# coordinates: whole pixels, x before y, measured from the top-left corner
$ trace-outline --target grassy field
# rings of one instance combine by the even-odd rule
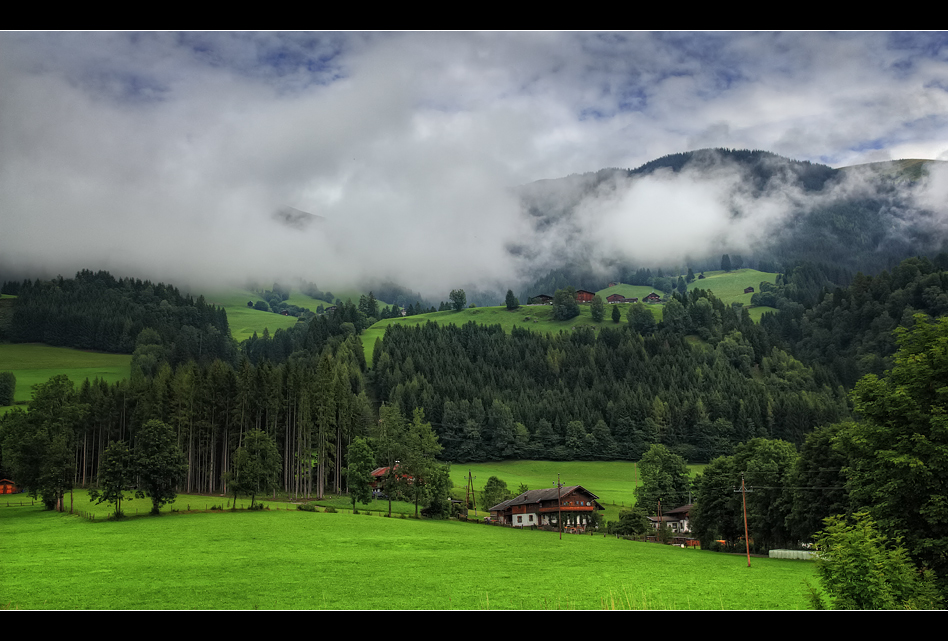
[[[120,381],[130,376],[131,355],[103,353],[56,347],[35,343],[28,344],[0,344],[0,371],[12,371],[16,377],[15,403],[27,403],[32,398],[32,385],[44,383],[51,377],[58,374],[66,374],[77,386],[87,378],[93,380],[98,377],[112,383]]]
[[[0,507],[0,539],[3,543],[3,580],[0,584],[0,607],[8,609],[295,609],[649,609],[802,609],[807,607],[805,581],[815,582],[813,563],[755,557],[749,569],[745,557],[595,536],[565,535],[561,541],[555,533],[504,528],[453,521],[421,521],[377,516],[286,511],[183,513],[95,522],[34,507]]]

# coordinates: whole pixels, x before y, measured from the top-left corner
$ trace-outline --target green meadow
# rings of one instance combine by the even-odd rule
[[[217,293],[204,296],[207,302],[224,308],[226,312],[231,334],[238,343],[250,338],[256,332],[258,336],[263,334],[265,328],[272,335],[279,329],[286,329],[294,326],[299,319],[295,317],[257,310],[247,306],[248,301],[256,303],[262,298],[254,292],[242,289],[229,291],[225,293]],[[323,303],[307,297],[299,296],[306,299],[307,303],[295,302],[291,303],[306,307],[314,311],[318,305]]]
[[[16,377],[15,403],[28,403],[32,396],[33,385],[44,383],[55,374],[66,374],[77,386],[87,379],[92,380],[99,378],[113,384],[129,377],[130,373],[131,356],[126,354],[116,354],[86,351],[69,348],[54,347],[36,343],[25,344],[0,344],[0,371],[11,371]]]
[[[656,610],[697,609],[803,609],[808,607],[805,582],[815,583],[813,563],[754,557],[750,568],[743,556],[628,541],[601,535],[588,536],[513,529],[455,521],[429,521],[354,514],[273,510],[178,513],[95,521],[32,507],[4,507],[0,501],[0,538],[3,542],[3,580],[0,584],[0,603],[4,609],[124,610],[129,609],[406,609],[542,609],[633,609]]]

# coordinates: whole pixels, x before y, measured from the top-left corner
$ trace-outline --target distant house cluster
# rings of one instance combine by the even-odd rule
[[[626,297],[619,294],[612,294],[606,297],[606,301],[611,304],[626,303],[635,303],[639,302],[639,297]],[[596,293],[581,289],[576,291],[575,299],[577,303],[591,303],[596,295]],[[553,300],[552,296],[545,294],[540,294],[529,299],[529,304],[534,305],[545,305],[552,304]],[[661,296],[653,291],[643,299],[643,302],[661,302]]]

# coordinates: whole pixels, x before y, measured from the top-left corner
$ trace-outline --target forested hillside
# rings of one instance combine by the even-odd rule
[[[729,452],[738,443],[759,436],[799,442],[815,426],[848,416],[844,390],[817,381],[812,371],[771,343],[765,332],[740,310],[725,306],[707,291],[694,290],[666,305],[664,322],[658,331],[639,333],[631,326],[602,328],[597,335],[589,328],[549,336],[515,328],[509,336],[498,326],[429,324],[415,327],[391,326],[375,353],[371,379],[378,398],[405,408],[423,407],[438,431],[449,460],[467,461],[509,458],[602,459],[637,459],[653,443],[667,444],[695,463]]]

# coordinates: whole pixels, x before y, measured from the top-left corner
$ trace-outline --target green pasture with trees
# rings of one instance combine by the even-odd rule
[[[336,310],[236,345],[221,307],[178,293],[173,287],[114,279],[106,274],[79,273],[75,281],[23,283],[6,330],[18,341],[37,334],[63,345],[133,349],[129,379],[75,383],[60,374],[38,386],[26,412],[15,407],[0,418],[3,472],[51,508],[62,509],[80,486],[100,491],[109,511],[129,508],[129,469],[154,501],[171,500],[161,488],[258,501],[258,492],[341,503],[348,518],[365,495],[352,502],[363,442],[375,455],[375,463],[396,464],[384,488],[405,504],[391,513],[447,516],[450,460],[458,498],[471,465],[485,465],[474,490],[494,477],[512,494],[561,482],[586,486],[609,506],[607,531],[640,535],[643,511],[658,499],[682,502],[686,483],[683,461],[707,463],[691,484],[693,530],[706,548],[743,549],[743,505],[735,488],[747,483],[748,530],[757,552],[816,541],[842,563],[822,574],[807,603],[839,608],[860,602],[833,587],[851,564],[849,552],[863,546],[897,577],[917,572],[922,582],[894,587],[876,603],[895,608],[932,604],[930,587],[947,594],[945,497],[948,493],[944,415],[948,330],[948,260],[908,259],[888,273],[848,278],[825,266],[797,265],[755,293],[779,310],[754,322],[741,301],[731,304],[701,287],[676,289],[663,306],[631,305],[619,320],[593,321],[591,304],[566,321],[572,307],[559,289],[560,309],[548,307],[550,332],[523,316],[531,307],[472,308],[441,312],[450,322],[394,322],[375,346],[371,371],[364,356],[369,300],[343,304]],[[640,488],[594,481],[592,463],[620,464],[637,459]],[[266,474],[244,488],[238,478],[253,481],[251,446],[258,431],[273,441]],[[154,450],[169,458],[154,487],[142,463],[154,426],[165,426]],[[497,466],[548,459],[542,474],[505,474]],[[458,319],[504,313],[513,326]]]
[[[561,541],[551,532],[514,530],[472,523],[391,518],[375,515],[274,510],[177,514],[96,522],[30,507],[0,507],[0,535],[6,543],[0,601],[7,609],[213,609],[409,609],[543,609],[803,609],[809,606],[805,583],[816,581],[813,563],[760,558],[749,569],[742,557],[623,540],[613,537],[568,535]]]

